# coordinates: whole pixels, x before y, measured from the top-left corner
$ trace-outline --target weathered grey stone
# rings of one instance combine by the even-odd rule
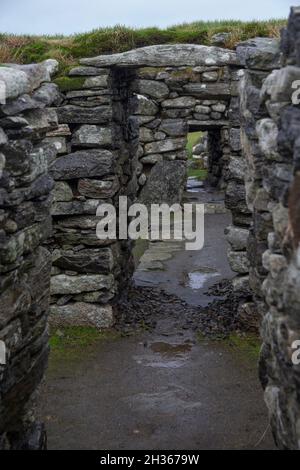
[[[228,259],[231,269],[235,272],[243,274],[249,272],[249,262],[246,251],[230,251],[230,249],[227,253]]]
[[[144,186],[147,180],[147,178],[145,174],[143,173],[142,173],[139,178],[138,181],[138,182],[140,186]]]
[[[78,182],[78,192],[84,196],[91,198],[99,199],[112,197],[118,191],[119,187],[119,183],[116,177],[112,180],[105,180],[81,179]]]
[[[28,93],[39,87],[42,83],[51,81],[51,76],[58,70],[58,61],[50,59],[38,64],[28,64],[24,65],[14,64],[4,64],[8,67],[1,67],[0,74],[0,79],[6,83],[6,98],[13,98],[25,93]]]
[[[162,131],[171,137],[186,135],[188,131],[188,126],[186,121],[182,119],[163,119],[158,130]]]
[[[154,165],[147,179],[146,185],[142,189],[139,200],[145,204],[166,202],[167,203],[172,204],[180,201],[186,180],[186,166],[184,162],[180,161],[161,161]]]
[[[141,158],[140,161],[144,164],[150,164],[152,165],[160,161],[162,161],[163,158],[161,154],[150,154],[152,155],[148,155]]]
[[[225,99],[230,97],[232,93],[231,92],[231,88],[229,83],[223,82],[225,83],[189,83],[183,87],[184,91],[187,95],[191,95],[201,99]]]
[[[250,290],[249,283],[249,276],[245,275],[240,275],[242,276],[237,276],[233,278],[232,283],[234,292],[243,291],[248,291]]]
[[[70,270],[82,273],[87,273],[106,274],[111,272],[115,264],[113,252],[111,248],[104,248],[100,249],[81,249],[79,252],[56,250],[53,259],[53,264],[61,269]]]
[[[64,124],[102,124],[107,123],[110,121],[112,113],[110,106],[101,106],[90,108],[83,108],[79,106],[69,105],[58,107],[57,111],[59,123]]]
[[[0,126],[4,127],[2,128],[5,129],[20,129],[20,128],[28,126],[28,123],[26,119],[22,117],[16,116],[10,116],[0,119]]]
[[[237,151],[237,152],[241,150],[241,141],[240,130],[239,128],[235,129],[236,128],[231,128],[230,130],[229,137],[230,145],[232,149],[232,150]]]
[[[200,155],[207,150],[207,145],[204,143],[198,143],[200,144],[196,144],[193,148],[193,155],[198,156]]]
[[[228,226],[225,230],[226,240],[227,238],[228,243],[230,243],[232,249],[236,251],[242,250],[246,250],[248,237],[249,235],[249,230],[247,229],[242,228],[233,226]]]
[[[3,175],[3,171],[5,167],[6,161],[5,155],[2,153],[0,153],[0,177],[1,179]]]
[[[211,110],[209,106],[198,105],[196,106],[195,107],[195,112],[201,114],[201,115],[205,115],[209,114]],[[207,120],[207,115],[206,118]]]
[[[203,114],[195,113],[194,115],[193,113],[193,118],[198,121],[205,121],[210,118],[209,117],[207,114]]]
[[[278,158],[278,146],[277,142],[278,138],[278,128],[275,122],[271,119],[266,118],[261,120],[257,122],[256,129],[257,134],[259,139],[259,145],[262,151],[266,156],[272,160]]]
[[[54,128],[57,128],[58,123],[56,111],[53,109],[36,109],[25,112],[25,116],[27,121],[30,127],[34,129],[34,131],[39,132],[45,132],[49,131]]]
[[[32,96],[35,101],[39,103],[40,103],[41,106],[48,106],[52,105],[57,106],[61,104],[62,100],[62,96],[60,93],[57,85],[53,83],[43,83],[40,88],[34,92]]]
[[[209,72],[204,72],[202,75],[202,80],[205,82],[214,82],[218,80],[219,76],[218,72],[216,71],[213,71]]]
[[[101,69],[97,67],[93,67],[77,66],[79,67],[75,67],[69,71],[69,76],[92,76],[107,75],[107,69]]]
[[[65,217],[62,219],[58,219],[56,222],[56,227],[60,230],[68,229],[91,230],[96,230],[97,223],[100,221],[100,218],[95,215],[77,215],[75,216],[69,216]]]
[[[238,59],[242,65],[244,65],[252,69],[265,70],[269,71],[280,67],[280,55],[279,40],[271,38],[254,38],[241,43],[238,45],[236,50]]]
[[[25,72],[17,70],[7,67],[1,67],[0,72],[0,81],[5,83],[5,94],[4,99],[15,98],[19,96],[30,92],[31,88],[29,80]],[[4,102],[0,104],[5,104]]]
[[[61,136],[66,137],[71,136],[71,132],[69,126],[66,124],[62,124],[58,125],[57,129],[55,129],[49,132],[47,132],[46,137],[54,137]]]
[[[43,107],[43,104],[34,100],[27,94],[25,94],[18,97],[13,100],[8,101],[7,104],[6,104],[1,107],[1,111],[0,111],[2,115],[12,116],[23,112],[24,111],[31,109],[35,109],[41,107]]]
[[[51,294],[53,295],[78,294],[84,292],[90,292],[97,291],[103,289],[108,289],[112,287],[113,281],[113,277],[110,275],[82,275],[70,276],[63,274],[61,274],[56,276],[52,276],[50,285],[51,289]]]
[[[62,201],[64,202],[55,202],[52,204],[51,213],[54,216],[82,215],[87,214],[91,215],[95,215],[98,207],[101,201],[99,200],[90,199],[86,201],[74,200],[68,202]]]
[[[154,142],[145,145],[145,154],[149,154],[162,153],[169,152],[180,149],[184,148],[186,143],[186,139],[184,138],[175,138],[171,139],[166,139],[162,141]]]
[[[150,124],[155,121],[156,121],[155,116],[155,115],[150,116],[144,115],[138,115],[138,122],[140,126],[147,125],[149,126],[149,122]]]
[[[57,155],[59,155],[67,153],[68,149],[66,139],[65,137],[61,137],[57,136],[58,137],[46,137],[43,141],[44,144],[49,144],[54,146],[57,152]]]
[[[84,147],[88,148],[91,147],[95,148],[108,146],[112,144],[112,133],[110,127],[102,127],[94,125],[82,125],[78,130],[73,133],[72,140],[71,142],[73,146]]]
[[[164,132],[158,131],[154,133],[154,139],[157,140],[162,140],[166,138],[167,136]]]
[[[107,89],[83,89],[79,90],[76,90],[67,92],[66,94],[66,98],[70,103],[72,99],[78,99],[85,100],[85,104],[86,104],[91,100],[98,98],[106,99],[108,101],[104,104],[110,104],[111,102],[111,96],[112,96],[111,92]]]
[[[106,55],[85,59],[81,59],[80,63],[84,65],[90,65],[100,67],[106,67],[114,65],[121,67],[132,67],[151,66],[149,67],[169,66],[173,67],[178,66],[193,66],[204,65],[208,66],[215,65],[233,65],[237,64],[237,58],[235,53],[231,51],[215,47],[187,44],[182,44],[178,45],[158,45],[150,46],[122,53],[111,55]]]
[[[137,108],[136,114],[148,116],[152,116],[156,115],[158,111],[158,107],[153,101],[142,95],[137,95],[138,101],[138,110]],[[150,121],[154,118],[150,118],[149,121],[145,121],[148,122]]]
[[[0,128],[0,145],[2,145],[6,144],[8,140],[6,135],[2,128]]]
[[[66,180],[90,177],[101,177],[113,173],[115,166],[115,161],[114,154],[107,150],[98,150],[93,150],[79,151],[58,158],[54,163],[50,169],[50,173],[55,180]]]
[[[63,201],[67,202],[72,200],[73,198],[73,193],[71,187],[66,182],[62,181],[59,181],[55,183],[53,194],[54,202],[58,202]]]
[[[241,158],[240,156],[236,157],[234,156],[230,156],[229,161],[228,169],[229,171],[230,177],[237,179],[241,181],[245,181],[244,180],[246,169],[246,163],[245,159]]]
[[[227,32],[221,32],[215,34],[211,37],[210,41],[213,46],[221,47],[226,46],[226,45],[231,38],[232,34],[233,33]]]
[[[186,96],[182,96],[184,97],[180,97],[163,101],[161,104],[163,108],[186,108],[195,106],[196,102],[196,99],[192,97]]]
[[[154,139],[155,141],[154,135],[152,130],[144,127],[140,127],[139,132],[139,140],[141,143],[152,142]]]
[[[216,120],[220,120],[222,118],[222,114],[217,112],[211,112],[211,115],[210,115],[212,119]]]
[[[101,329],[106,328],[110,328],[114,323],[112,307],[108,305],[106,306],[96,305],[91,303],[81,302],[76,302],[61,306],[52,305],[50,308],[50,322],[54,325],[75,325],[84,326],[89,325]]]
[[[212,110],[219,113],[224,113],[226,109],[226,105],[221,103],[217,103],[217,104],[212,105]]]
[[[83,85],[83,88],[89,89],[98,88],[107,88],[108,82],[108,76],[106,75],[99,75],[101,76],[90,77],[86,79]]]
[[[167,118],[174,119],[185,118],[189,116],[192,110],[192,108],[164,108],[163,111],[162,116],[165,120]]]
[[[151,98],[158,99],[162,99],[169,95],[169,90],[168,86],[164,83],[155,81],[156,80],[139,80],[139,91],[142,95],[146,95],[150,97]]]

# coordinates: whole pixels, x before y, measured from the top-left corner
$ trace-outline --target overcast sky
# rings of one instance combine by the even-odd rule
[[[0,32],[39,34],[53,34],[60,33],[67,34],[88,31],[94,28],[119,24],[136,27],[145,26],[159,26],[163,27],[187,21],[226,19],[252,20],[257,19],[284,18],[288,16],[291,4],[299,5],[300,1],[283,0],[137,0],[0,0]]]

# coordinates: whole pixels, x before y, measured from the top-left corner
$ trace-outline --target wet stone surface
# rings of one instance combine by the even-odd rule
[[[270,449],[274,447],[268,428],[268,420],[257,376],[256,361],[248,357],[240,356],[223,342],[204,338],[199,332],[201,312],[198,307],[190,306],[176,297],[148,288],[133,288],[120,322],[121,335],[99,341],[72,361],[66,357],[51,362],[43,394],[43,405],[40,412],[47,424],[49,449],[155,449]],[[212,321],[207,311],[206,320],[211,331]],[[205,324],[200,327],[205,331]]]
[[[132,285],[120,300],[113,337],[108,336],[71,358],[61,353],[58,359],[51,355],[49,369],[42,395],[41,417],[47,422],[48,444],[50,449],[250,449],[269,449],[274,447],[268,426],[268,419],[257,376],[256,358],[239,354],[229,347],[228,338],[237,331],[242,339],[244,326],[237,315],[240,299],[234,296],[231,281],[232,274],[226,258],[226,243],[223,232],[228,220],[228,213],[206,214],[206,237],[205,248],[199,252],[184,251],[182,242],[157,242],[138,247],[141,252]],[[203,198],[209,203],[222,202],[218,196],[202,193]]]

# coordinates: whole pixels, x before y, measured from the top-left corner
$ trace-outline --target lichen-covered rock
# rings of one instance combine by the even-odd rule
[[[249,261],[247,255],[247,253],[243,251],[231,251],[229,250],[227,254],[229,263],[231,268],[234,272],[241,273],[241,274],[250,272],[249,271]]]
[[[249,230],[244,228],[232,226],[230,226],[226,228],[225,232],[226,238],[232,249],[237,251],[244,250],[245,250],[247,246],[247,242],[249,234]]]
[[[166,139],[162,141],[158,141],[150,143],[145,145],[145,155],[149,154],[162,153],[169,152],[180,149],[184,148],[186,143],[186,138],[175,138],[171,139]]]
[[[89,148],[108,147],[112,142],[112,133],[110,128],[93,125],[82,125],[78,130],[74,132],[71,142],[73,146]]]
[[[51,281],[51,295],[64,294],[62,295],[71,294],[78,294],[84,292],[90,292],[97,291],[103,289],[108,289],[112,287],[113,277],[109,275],[102,275],[98,274],[92,275],[82,275],[70,276],[63,274],[61,274],[56,276],[52,276]]]
[[[85,302],[76,302],[61,306],[52,305],[50,308],[50,317],[53,325],[68,325],[91,326],[101,329],[110,328],[114,324],[113,310],[110,305],[103,306]]]
[[[150,97],[151,98],[158,99],[162,99],[169,95],[169,90],[168,86],[164,83],[158,81],[152,80],[139,80],[138,84],[139,86],[139,93],[142,95],[146,95]]]
[[[110,248],[105,248],[101,249],[82,249],[78,252],[70,250],[66,251],[56,250],[53,255],[53,265],[62,269],[75,271],[80,273],[84,273],[107,274],[111,272],[115,263],[115,256],[113,250]]]
[[[86,108],[78,106],[71,105],[67,105],[58,108],[57,111],[59,123],[64,124],[104,124],[109,122],[111,118],[111,107],[107,106],[98,106],[90,108]]]
[[[119,188],[119,180],[115,177],[114,179],[106,180],[82,179],[78,180],[78,192],[84,196],[96,199],[109,198],[115,195]]]
[[[60,157],[55,161],[50,170],[52,177],[56,180],[67,180],[91,177],[101,177],[113,173],[115,165],[114,155],[111,151],[105,150],[98,150],[95,149],[91,150],[80,151]]]
[[[157,113],[158,109],[158,107],[155,102],[145,96],[141,95],[137,95],[138,101],[138,110],[137,108],[136,114],[148,116],[153,116]],[[148,118],[150,120],[154,118]]]

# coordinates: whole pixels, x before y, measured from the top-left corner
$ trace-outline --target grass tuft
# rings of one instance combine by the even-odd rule
[[[23,63],[40,62],[49,58],[56,58],[60,63],[59,75],[63,75],[68,68],[77,64],[79,58],[96,56],[102,54],[110,54],[150,45],[161,44],[188,43],[209,45],[213,35],[220,32],[230,32],[231,34],[226,45],[227,48],[234,48],[238,42],[258,36],[267,37],[280,37],[280,31],[286,24],[286,20],[271,20],[269,21],[254,21],[250,22],[230,21],[222,21],[206,22],[200,21],[175,25],[165,29],[154,27],[135,29],[120,25],[113,27],[95,29],[90,32],[68,36],[59,35],[53,36],[21,36],[10,34],[0,33],[0,63],[10,62]]]

